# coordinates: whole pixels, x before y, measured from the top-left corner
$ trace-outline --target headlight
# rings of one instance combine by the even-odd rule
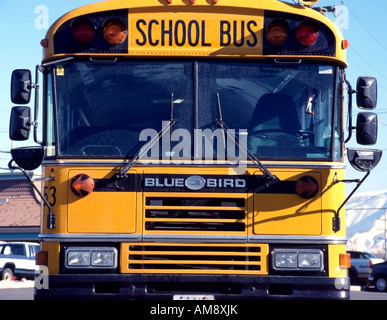
[[[117,266],[117,251],[115,248],[107,247],[86,247],[71,247],[65,250],[65,266],[68,268],[86,268],[115,269]]]
[[[316,249],[274,249],[272,252],[272,265],[275,270],[301,270],[322,271],[324,266],[323,263],[323,251]]]

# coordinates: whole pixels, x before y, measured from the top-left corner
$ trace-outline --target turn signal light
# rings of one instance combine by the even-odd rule
[[[124,23],[118,20],[108,20],[105,24],[103,30],[103,36],[104,38],[109,44],[113,45],[117,45],[125,41],[125,40],[127,36],[127,31],[125,26]]]
[[[304,21],[306,22],[303,22],[297,27],[296,32],[296,38],[297,42],[303,46],[307,47],[312,45],[316,43],[318,39],[320,30],[319,26],[315,23],[308,21]]]
[[[281,45],[287,40],[288,36],[288,32],[289,28],[288,23],[284,20],[277,19],[272,21],[266,29],[265,35],[266,39],[271,45],[275,46],[279,46]]]
[[[94,191],[95,182],[94,181],[89,175],[85,174],[78,174],[72,179],[71,184],[71,189],[73,193],[80,197],[84,197],[88,195]]]
[[[339,264],[341,268],[348,268],[348,270],[351,266],[351,262],[350,255],[349,253],[344,253],[339,255]]]
[[[74,40],[80,44],[85,45],[89,44],[95,39],[96,35],[96,29],[92,22],[90,20],[86,19],[78,19],[73,22],[72,29],[73,36]]]
[[[44,250],[36,252],[35,257],[35,264],[38,265],[48,266],[48,251],[42,251]]]
[[[318,192],[319,191],[319,187],[318,183],[316,179],[310,176],[302,176],[296,183],[296,187],[295,185],[297,195],[301,197],[306,199],[310,199],[314,197]]]

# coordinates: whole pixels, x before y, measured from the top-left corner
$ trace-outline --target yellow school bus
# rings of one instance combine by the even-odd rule
[[[345,182],[355,182],[357,189],[380,159],[381,151],[372,149],[345,149],[354,129],[358,144],[373,145],[377,137],[377,115],[369,111],[359,112],[355,127],[343,114],[352,114],[352,95],[356,92],[358,108],[370,110],[376,107],[376,78],[360,76],[355,92],[345,77],[347,42],[335,25],[313,1],[285,2],[273,0],[108,0],[81,7],[63,15],[51,26],[42,42],[43,60],[37,67],[34,82],[29,70],[17,69],[12,76],[11,93],[14,106],[11,113],[10,136],[12,140],[27,140],[32,128],[37,146],[12,149],[10,168],[22,170],[25,174],[41,165],[43,174],[42,184],[41,249],[36,262],[43,267],[35,289],[35,299],[152,299],[197,300],[230,299],[349,299],[348,267],[350,258],[346,253],[345,210]],[[345,152],[353,166],[366,174],[362,180],[345,179]],[[36,92],[34,117],[28,105],[32,91]],[[40,115],[42,132],[41,138],[37,130]]]

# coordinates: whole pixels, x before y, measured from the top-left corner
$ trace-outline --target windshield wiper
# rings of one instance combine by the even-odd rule
[[[257,157],[256,157],[248,150],[247,145],[242,144],[243,149],[248,157],[262,173],[264,177],[265,186],[268,187],[280,181],[278,177],[274,175],[259,161]],[[241,146],[235,137],[229,133],[229,129],[227,125],[223,120],[222,116],[222,112],[220,100],[220,95],[221,94],[217,93],[218,118],[216,121],[218,125],[223,131],[228,139],[231,139],[238,149],[241,150],[240,147]]]
[[[122,170],[116,175],[117,179],[123,179],[127,177],[127,174],[132,167],[145,155],[146,155],[149,150],[157,143],[159,143],[160,139],[174,126],[178,119],[174,119],[173,115],[174,101],[174,97],[173,92],[171,92],[170,103],[170,119],[167,123],[160,131],[157,135],[153,137],[145,148],[141,148],[139,152],[137,154],[128,164],[124,166]]]

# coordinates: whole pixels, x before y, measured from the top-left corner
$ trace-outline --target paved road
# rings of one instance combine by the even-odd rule
[[[350,299],[353,300],[387,300],[387,293],[383,293],[372,291],[351,291],[351,294]]]
[[[33,300],[33,288],[21,288],[17,289],[11,288],[13,289],[0,289],[0,300]]]

